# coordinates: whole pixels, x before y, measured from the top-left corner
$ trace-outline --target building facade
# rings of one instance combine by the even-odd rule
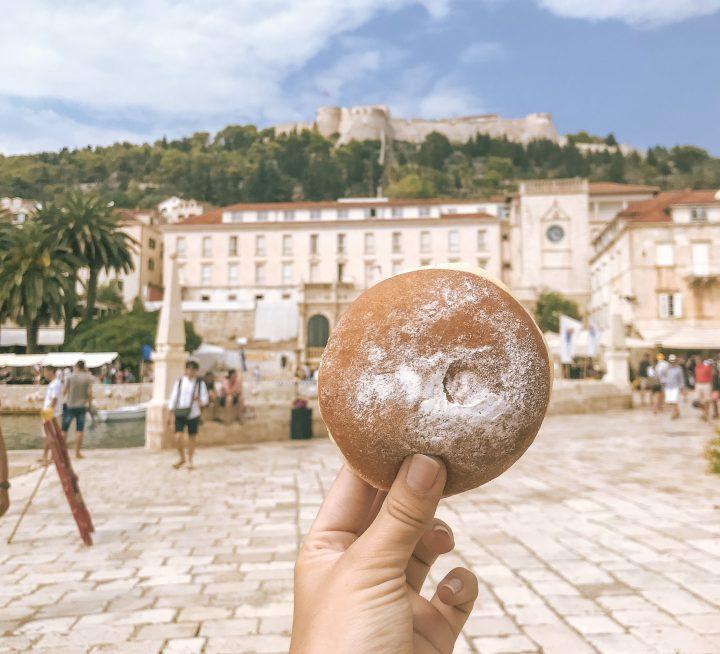
[[[700,349],[720,346],[720,191],[669,191],[647,201],[634,203],[619,213],[594,240],[590,267],[591,285],[590,318],[599,329],[606,329],[613,314],[621,315],[629,332],[651,342],[681,349]]]
[[[507,277],[510,286],[521,301],[531,308],[539,294],[545,289],[557,291],[577,302],[582,311],[587,307],[590,296],[589,262],[592,252],[592,241],[617,214],[634,202],[652,198],[658,191],[657,187],[608,183],[592,183],[585,179],[528,180],[520,183],[518,192],[511,204],[509,231],[509,254]]]

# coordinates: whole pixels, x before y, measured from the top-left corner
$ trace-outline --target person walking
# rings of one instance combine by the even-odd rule
[[[84,458],[81,451],[83,441],[85,418],[86,413],[90,410],[92,402],[92,386],[95,378],[86,370],[85,360],[79,360],[75,365],[73,372],[64,380],[63,397],[64,403],[63,408],[61,429],[63,438],[66,442],[69,429],[74,420],[76,429],[75,440],[75,454],[78,459]]]
[[[193,470],[193,460],[201,413],[201,408],[209,404],[209,394],[206,384],[198,375],[199,366],[197,362],[190,360],[185,365],[185,374],[175,382],[171,396],[170,405],[171,411],[170,420],[174,419],[174,425],[176,445],[180,459],[172,466],[177,470],[188,462],[188,469]],[[188,435],[186,448],[184,433],[186,429]],[[187,458],[184,452],[187,448]]]
[[[707,421],[708,417],[712,393],[713,373],[713,360],[706,358],[698,361],[695,367],[695,387],[696,399],[700,405],[702,413],[701,416],[703,420]]]
[[[40,413],[41,420],[41,424],[53,419],[59,411],[62,393],[62,383],[54,366],[45,366],[43,370],[43,375],[47,383],[43,407]],[[44,432],[44,427],[41,427],[43,436],[44,449],[40,462],[44,465],[49,464],[49,443],[47,437]]]
[[[680,417],[679,406],[680,394],[684,384],[684,376],[682,367],[678,363],[676,355],[671,354],[668,359],[668,366],[665,374],[664,391],[664,400],[666,404],[672,407],[671,419],[675,420]]]
[[[654,367],[654,370],[656,381],[653,392],[654,394],[654,412],[662,412],[664,407],[664,401],[665,397],[664,392],[667,371],[669,367],[669,365],[663,353],[659,353],[656,357],[656,363]]]
[[[711,394],[712,418],[716,420],[719,416],[720,392],[720,356],[719,354],[714,362],[713,371],[713,377]]]

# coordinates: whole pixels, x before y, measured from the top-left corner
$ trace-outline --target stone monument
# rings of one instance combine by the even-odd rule
[[[625,332],[622,317],[618,314],[611,315],[611,323],[610,327],[611,335],[610,346],[605,353],[605,361],[607,372],[605,380],[623,389],[628,389],[630,384],[629,379],[628,367],[629,355],[625,340]]]
[[[167,281],[165,288],[156,337],[156,347],[152,357],[154,364],[153,393],[147,409],[145,443],[146,450],[157,451],[172,446],[172,434],[168,424],[169,410],[167,404],[175,381],[182,375],[187,355],[184,349],[185,341],[185,330],[181,307],[181,294],[177,270],[176,255],[171,255],[165,277]]]

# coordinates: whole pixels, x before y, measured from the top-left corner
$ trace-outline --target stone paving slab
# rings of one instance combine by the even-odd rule
[[[291,628],[293,563],[297,548],[341,462],[331,442],[317,441],[200,449],[196,471],[172,471],[173,453],[150,454],[140,449],[92,451],[76,466],[97,530],[93,548],[82,546],[54,473],[49,474],[13,545],[4,542],[39,472],[15,478],[11,509],[0,527],[0,652],[104,653],[109,652],[286,652]],[[457,549],[441,559],[425,587],[428,592],[456,564],[471,567],[480,578],[480,595],[456,652],[518,652],[623,654],[637,652],[720,653],[720,477],[708,475],[702,452],[711,430],[689,416],[675,422],[638,411],[548,418],[535,445],[509,472],[482,488],[442,502],[439,515],[454,527]]]

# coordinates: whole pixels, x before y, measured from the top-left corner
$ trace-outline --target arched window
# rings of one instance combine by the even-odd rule
[[[307,341],[308,347],[325,347],[329,337],[329,321],[325,316],[318,314],[311,316],[308,322],[307,335]]]

